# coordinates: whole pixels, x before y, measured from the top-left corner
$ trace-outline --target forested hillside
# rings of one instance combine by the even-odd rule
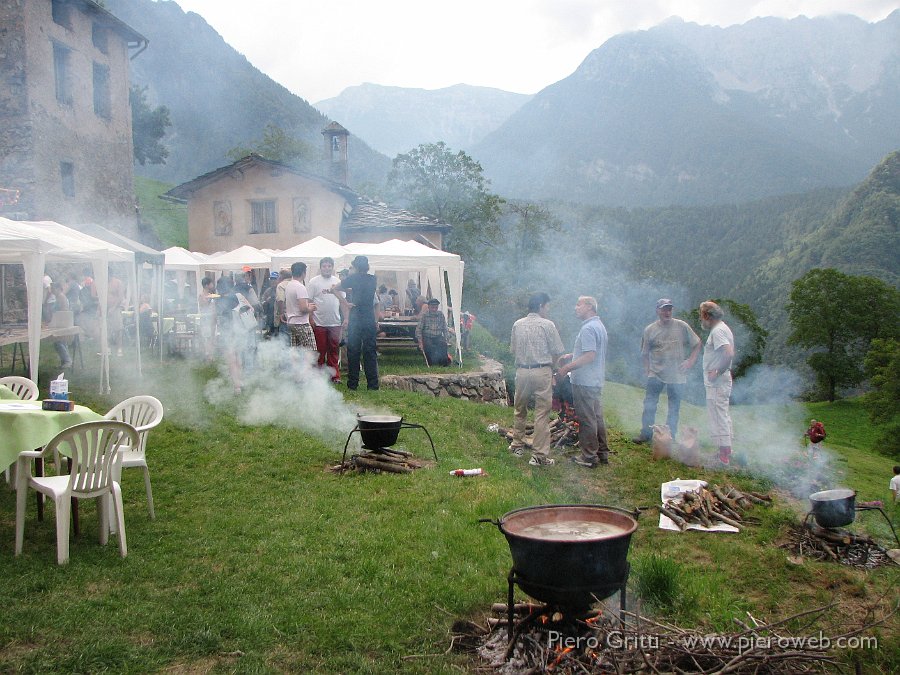
[[[897,287],[900,281],[900,152],[894,152],[882,161],[859,186],[851,190],[823,190],[730,206],[708,207],[679,207],[633,210],[555,205],[554,210],[569,229],[567,236],[576,242],[580,230],[583,243],[605,239],[606,245],[597,249],[597,254],[616,261],[615,268],[627,267],[635,279],[659,288],[680,288],[691,301],[712,297],[727,297],[750,306],[770,333],[767,358],[776,361],[791,360],[785,344],[789,330],[785,309],[792,281],[814,267],[832,267],[849,274],[875,276]]]
[[[224,41],[198,14],[183,11],[175,1],[155,2],[151,0],[106,0],[107,8],[150,40],[149,48],[131,62],[133,83],[148,87],[148,98],[153,104],[169,107],[172,125],[163,141],[170,151],[165,165],[137,167],[140,174],[176,185],[230,162],[225,153],[238,146],[246,147],[261,138],[267,124],[272,124],[310,144],[315,158],[321,156],[323,145],[322,130],[330,121],[305,101],[264,75]],[[389,159],[371,149],[357,137],[352,137],[350,148],[350,180],[353,185],[381,184],[389,168]]]

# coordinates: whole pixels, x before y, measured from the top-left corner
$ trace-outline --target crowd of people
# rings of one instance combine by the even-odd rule
[[[368,390],[379,390],[377,339],[381,317],[400,310],[399,294],[385,285],[377,285],[366,256],[360,255],[353,260],[349,269],[336,272],[334,260],[328,256],[320,260],[318,274],[308,279],[306,263],[298,262],[277,272],[272,271],[257,296],[253,269],[247,267],[234,285],[224,273],[217,281],[210,277],[203,278],[198,302],[204,355],[212,360],[218,347],[228,364],[235,392],[241,392],[243,373],[260,333],[267,339],[278,339],[291,348],[315,353],[314,359],[318,367],[325,370],[333,383],[341,383],[341,348],[345,350],[348,390],[358,390],[362,371]],[[449,365],[448,344],[450,334],[445,317],[439,310],[440,301],[435,298],[426,301],[414,280],[410,280],[407,290],[407,304],[421,308],[416,326],[416,342],[430,365]]]
[[[526,448],[525,436],[528,405],[534,403],[534,428],[529,465],[548,466],[556,462],[550,455],[550,419],[554,382],[568,377],[571,388],[578,428],[580,454],[571,459],[576,465],[590,469],[609,464],[609,449],[603,412],[602,397],[608,341],[607,331],[599,316],[597,300],[591,296],[579,296],[573,312],[581,322],[571,353],[565,353],[558,330],[548,316],[550,296],[540,291],[529,298],[527,315],[514,323],[509,344],[515,361],[515,419],[509,451],[523,457]],[[681,401],[687,374],[697,361],[701,346],[700,339],[688,324],[673,317],[673,302],[665,297],[656,302],[657,320],[648,325],[643,332],[641,351],[645,378],[645,393],[641,433],[634,441],[642,444],[650,440],[660,394],[665,388],[668,398],[667,423],[674,438],[677,428]],[[732,385],[731,368],[735,353],[734,336],[724,320],[724,312],[715,302],[706,301],[699,308],[702,327],[710,333],[704,345],[702,365],[710,434],[718,450],[718,459],[724,466],[730,463],[733,433],[729,404]]]

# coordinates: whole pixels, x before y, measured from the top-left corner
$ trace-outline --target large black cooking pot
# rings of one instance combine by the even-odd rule
[[[627,557],[631,536],[637,528],[636,514],[619,508],[597,505],[546,505],[519,509],[507,513],[498,521],[492,521],[506,537],[511,552],[515,580],[525,593],[540,601],[568,608],[587,608],[596,600],[603,600],[622,588],[627,580],[629,568]],[[587,523],[586,529],[574,524]]]
[[[402,417],[393,415],[360,415],[357,419],[357,425],[365,447],[373,449],[390,447],[396,443],[402,426]]]
[[[855,519],[855,491],[848,489],[842,488],[817,492],[810,495],[811,511],[816,521],[821,527],[830,528],[842,527],[851,524]]]

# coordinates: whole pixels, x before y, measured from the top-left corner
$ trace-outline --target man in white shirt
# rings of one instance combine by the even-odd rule
[[[895,465],[893,468],[894,475],[890,482],[890,488],[893,498],[894,503],[900,502],[900,465]]]
[[[310,315],[316,308],[315,304],[310,301],[307,289],[303,283],[307,266],[302,262],[296,262],[291,265],[291,280],[285,285],[285,312],[290,338],[290,346],[312,350],[316,350],[316,344],[310,321]]]
[[[330,256],[320,259],[319,274],[311,279],[307,285],[308,296],[317,306],[313,314],[315,342],[319,353],[318,362],[319,367],[328,366],[332,383],[340,383],[340,376],[338,362],[339,347],[341,339],[342,323],[339,300],[335,294],[327,292],[341,281],[334,274],[334,261]]]
[[[720,306],[711,301],[702,302],[699,309],[702,328],[711,331],[704,346],[703,357],[703,369],[707,409],[712,440],[718,446],[720,463],[729,465],[732,450],[733,430],[729,407],[729,401],[732,388],[731,368],[735,353],[735,344],[732,330],[723,322],[724,313]]]

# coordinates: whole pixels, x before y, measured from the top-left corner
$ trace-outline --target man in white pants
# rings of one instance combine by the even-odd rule
[[[710,300],[700,304],[700,317],[703,328],[710,331],[704,347],[703,356],[703,369],[707,409],[712,440],[718,447],[720,463],[729,465],[732,450],[733,430],[729,409],[729,400],[732,388],[731,366],[735,354],[733,333],[723,320],[724,313],[720,306]]]

